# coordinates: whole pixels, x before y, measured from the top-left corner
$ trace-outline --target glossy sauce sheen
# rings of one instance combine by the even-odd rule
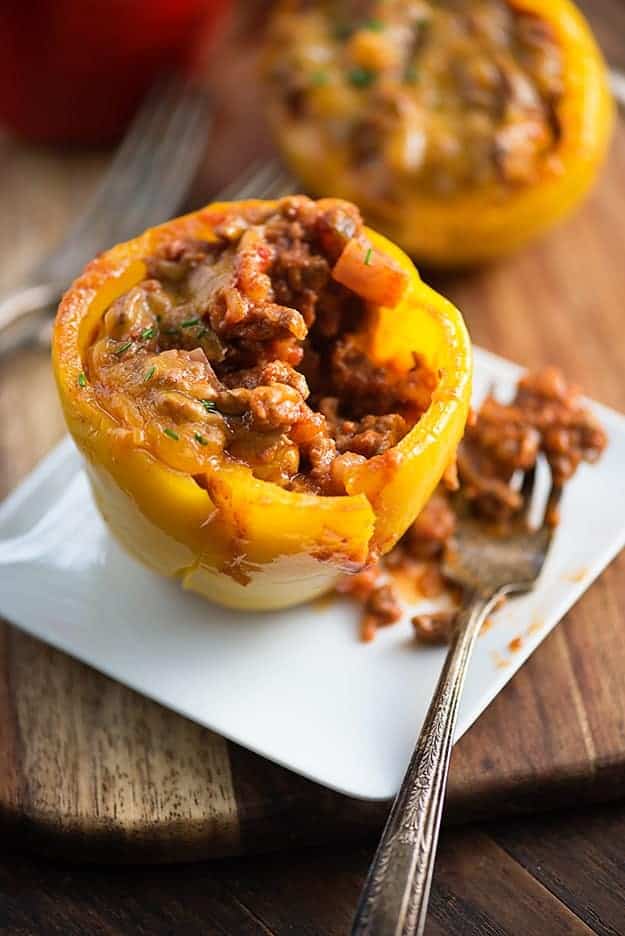
[[[438,379],[416,354],[408,372],[391,362],[375,363],[366,355],[365,326],[371,303],[395,305],[405,288],[405,274],[366,241],[357,209],[347,202],[291,197],[274,206],[250,209],[245,217],[233,210],[215,230],[215,243],[176,239],[146,261],[149,276],[114,302],[105,312],[86,359],[86,376],[104,408],[120,422],[120,441],[148,448],[173,467],[198,475],[210,459],[227,456],[250,466],[255,476],[290,489],[337,495],[345,493],[344,474],[354,466],[392,449],[428,407]]]

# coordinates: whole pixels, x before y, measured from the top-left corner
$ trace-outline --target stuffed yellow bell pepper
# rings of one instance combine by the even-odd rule
[[[302,602],[330,588],[340,573],[357,570],[391,548],[417,515],[452,462],[465,425],[471,385],[471,349],[459,311],[423,283],[408,258],[384,238],[363,227],[357,208],[346,202],[292,196],[276,202],[219,203],[154,229],[95,258],[66,294],[57,313],[53,341],[54,367],[67,424],[85,459],[96,502],[112,533],[132,554],[157,571],[225,606],[254,609],[276,608]]]
[[[447,266],[481,262],[516,249],[566,215],[588,191],[606,152],[613,111],[603,60],[587,23],[570,0],[424,0],[418,3],[388,0],[357,4],[327,0],[303,6],[296,0],[281,0],[270,27],[266,66],[269,90],[269,117],[286,161],[310,192],[324,191],[357,201],[370,221],[420,261]]]

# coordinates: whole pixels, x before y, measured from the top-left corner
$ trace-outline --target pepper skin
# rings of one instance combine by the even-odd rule
[[[320,191],[358,203],[367,221],[398,243],[419,262],[433,267],[460,268],[487,262],[517,250],[570,214],[592,187],[605,156],[611,136],[614,108],[608,85],[605,64],[587,21],[570,0],[507,0],[513,10],[535,16],[550,25],[562,57],[563,92],[554,111],[559,131],[554,147],[543,157],[536,179],[523,185],[498,181],[462,190],[452,195],[439,196],[420,191],[407,176],[401,183],[401,199],[389,203],[375,197],[352,170],[344,150],[316,141],[319,136],[300,119],[290,117],[276,94],[269,97],[268,112],[275,139],[289,168],[311,193]],[[276,16],[292,15],[292,0],[282,0]],[[267,73],[277,64],[270,39],[266,59]]]
[[[159,75],[179,70],[191,71],[204,43],[208,42],[227,9],[227,0],[64,0],[37,0],[33,3],[8,0],[0,4],[0,122],[26,139],[43,143],[100,145],[109,144],[120,137],[144,96]]]
[[[454,457],[467,417],[471,388],[472,362],[470,342],[460,312],[421,281],[414,266],[402,251],[371,230],[366,232],[374,247],[388,254],[408,275],[408,283],[396,308],[368,306],[360,333],[364,347],[375,360],[394,358],[407,370],[413,366],[412,351],[418,351],[441,376],[428,410],[397,446],[352,468],[346,482],[347,495],[330,497],[291,491],[254,477],[250,468],[226,456],[212,459],[200,486],[191,475],[168,466],[144,446],[137,445],[128,426],[121,426],[103,409],[84,374],[85,358],[96,324],[113,301],[146,276],[145,258],[168,242],[180,237],[214,240],[213,229],[232,208],[223,202],[164,224],[127,243],[115,247],[92,261],[62,299],[53,336],[53,365],[67,425],[84,458],[96,502],[113,535],[135,556],[159,573],[180,579],[183,586],[226,606],[254,610],[278,608],[301,603],[331,588],[340,573],[359,570],[375,556],[389,550],[423,507]],[[241,210],[259,203],[243,202]]]

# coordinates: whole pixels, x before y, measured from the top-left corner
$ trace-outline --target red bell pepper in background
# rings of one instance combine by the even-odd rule
[[[48,142],[108,143],[120,135],[155,76],[164,70],[189,67],[197,50],[208,38],[229,0],[0,0],[0,123],[29,139]]]

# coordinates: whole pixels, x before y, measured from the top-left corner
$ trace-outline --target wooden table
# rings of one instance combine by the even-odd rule
[[[318,849],[181,866],[92,868],[38,860],[16,853],[0,852],[0,933],[12,936],[258,936],[345,936],[373,848],[336,847],[330,851]],[[625,932],[625,865],[624,860],[625,808],[615,806],[443,832],[436,870],[426,936],[622,936]]]
[[[48,861],[20,853],[20,837],[3,840],[0,826],[0,934],[116,934],[145,933],[306,934],[321,936],[345,933],[371,856],[373,839],[356,847],[340,840],[330,847],[177,867],[102,868]],[[622,796],[625,719],[623,612],[625,561],[621,557],[545,643],[463,741],[453,766],[458,786],[479,774],[481,812],[488,812],[489,770],[508,771],[516,780],[509,788],[498,787],[498,811],[513,797],[526,809],[544,808],[545,800],[536,803],[537,780],[547,761],[554,769],[550,804],[558,806],[558,766],[579,750],[580,786],[567,782],[567,796]],[[476,342],[529,365],[549,361],[564,365],[596,398],[625,410],[625,312],[625,212],[614,209],[625,204],[625,140],[621,144],[592,200],[574,221],[515,259],[481,273],[441,279],[438,285],[462,306]],[[595,806],[559,814],[444,830],[436,873],[428,929],[429,934],[625,934],[625,806]],[[60,229],[97,178],[104,157],[42,151],[0,138],[0,190],[3,208],[0,224],[0,289],[11,282],[54,242]],[[63,429],[46,358],[29,350],[0,366],[0,496],[14,485],[61,435]],[[591,6],[614,58],[619,51],[618,32],[624,22],[621,0],[604,0]],[[222,182],[225,165],[235,170],[246,150],[245,140],[232,141],[220,164],[208,164],[194,199]],[[239,125],[250,140],[255,102],[250,94],[240,101]],[[0,663],[16,633],[0,624]],[[526,769],[521,788],[514,770],[521,761]],[[0,721],[0,756],[4,750]]]
[[[19,855],[20,837],[0,844],[0,933],[16,934],[151,934],[303,934],[325,936],[345,933],[372,853],[373,841],[356,847],[340,842],[324,848],[177,867],[97,868]],[[625,934],[625,806],[603,807],[533,819],[511,819],[487,826],[445,830],[436,871],[428,934],[539,936],[580,933]],[[625,406],[623,319],[613,311],[625,295],[621,245],[625,242],[625,217],[612,243],[594,243],[587,221],[595,211],[611,212],[610,189],[606,181],[576,221],[517,259],[528,289],[511,293],[508,263],[482,274],[446,280],[446,287],[463,303],[476,339],[495,350],[511,349],[523,361],[554,360],[572,367],[594,395],[621,407]],[[548,756],[557,764],[559,745],[590,746],[598,773],[609,771],[614,735],[601,730],[608,712],[611,724],[625,731],[625,706],[621,659],[625,562],[619,559],[526,665],[463,743],[464,765],[484,764],[486,790],[488,762],[508,756],[520,744],[528,770],[524,806],[544,808],[544,802],[532,803],[532,773]],[[0,368],[0,470],[3,491],[11,487],[63,432],[46,359],[29,350]],[[6,220],[0,231],[4,257],[26,257],[37,234],[44,237],[46,217],[33,194],[33,216],[15,238]],[[578,301],[565,309],[540,273],[546,259],[569,265]],[[607,253],[613,276],[604,284],[587,269],[575,270],[574,253],[582,239],[586,257]],[[573,669],[564,706],[555,712],[552,681]],[[5,168],[48,157],[7,146]],[[554,310],[552,315],[539,321],[524,313],[527,306]],[[625,164],[610,169],[610,179],[625,178]],[[79,178],[84,185],[90,169],[83,164]],[[486,301],[478,307],[473,303],[478,289]],[[610,795],[619,797],[622,788],[611,784]],[[67,187],[68,202],[78,196]]]

